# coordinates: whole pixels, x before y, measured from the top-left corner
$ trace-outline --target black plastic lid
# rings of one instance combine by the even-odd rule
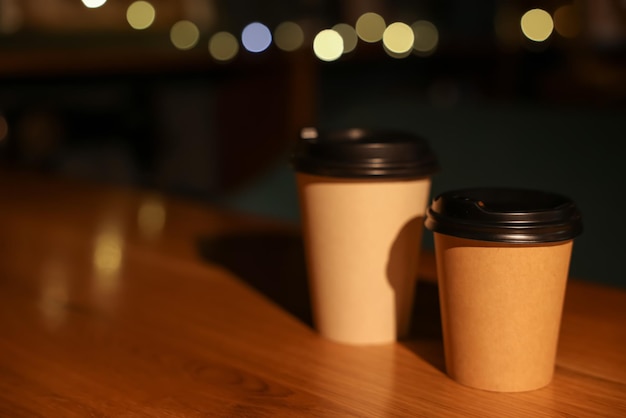
[[[314,128],[306,128],[301,131],[300,138],[292,156],[292,164],[296,171],[319,175],[337,177],[360,178],[383,177],[387,178],[420,177],[431,175],[439,169],[437,160],[427,141],[420,137],[406,132],[359,129],[349,129],[326,132],[321,132]]]
[[[583,230],[581,216],[573,201],[562,195],[535,190],[508,188],[474,188],[447,192],[435,197],[428,211],[425,224],[428,229],[443,234],[477,240],[512,243],[539,243],[565,241],[580,235]]]

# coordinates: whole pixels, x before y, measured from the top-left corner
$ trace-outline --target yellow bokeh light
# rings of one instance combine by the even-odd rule
[[[96,269],[102,273],[110,273],[117,272],[120,268],[122,260],[122,238],[117,232],[105,231],[97,236],[94,252],[93,262]]]
[[[82,0],[82,2],[86,7],[91,8],[98,8],[105,4],[107,0]]]
[[[199,30],[194,23],[186,20],[182,20],[175,23],[170,30],[170,38],[173,45],[180,50],[188,50],[194,47],[197,43],[199,39]]]
[[[552,18],[549,13],[541,9],[533,9],[528,11],[522,16],[520,24],[523,34],[530,40],[538,42],[542,42],[548,39],[552,33],[554,26]]]
[[[574,38],[580,34],[581,30],[581,19],[577,8],[573,5],[565,5],[558,8],[554,13],[554,22],[555,30],[562,36],[566,38]]]
[[[411,27],[414,33],[414,41],[413,48],[418,55],[430,55],[437,48],[439,41],[439,32],[434,24],[425,20],[421,20],[412,24]]]
[[[383,43],[386,49],[396,54],[404,54],[410,51],[413,47],[415,38],[413,30],[407,24],[400,22],[396,22],[389,25],[385,30],[383,34]]]
[[[380,41],[386,28],[386,24],[382,16],[371,11],[360,16],[357,21],[355,26],[356,32],[359,38],[368,43],[372,43]]]
[[[232,60],[236,56],[239,51],[239,44],[237,39],[233,34],[223,31],[214,34],[209,41],[209,53],[216,60],[224,62]]]
[[[344,48],[343,39],[339,33],[331,29],[321,30],[315,37],[313,44],[313,49],[315,54],[320,60],[327,61],[333,61],[338,59],[343,53]]]
[[[354,28],[350,25],[344,23],[340,23],[332,27],[332,29],[339,33],[343,40],[344,46],[344,54],[351,52],[356,48],[358,41],[358,37]]]
[[[149,2],[141,0],[132,3],[128,8],[126,14],[127,21],[132,28],[139,30],[145,29],[151,26],[155,19],[156,14],[155,9]]]
[[[301,27],[296,23],[288,21],[280,24],[274,31],[274,41],[278,48],[284,51],[290,52],[298,49],[304,44],[304,33]]]
[[[122,270],[124,255],[124,248],[123,223],[117,216],[110,214],[108,219],[103,219],[96,233],[93,251],[93,282],[92,291],[96,301],[105,307],[109,307],[116,302],[121,282],[122,275],[120,274]]]

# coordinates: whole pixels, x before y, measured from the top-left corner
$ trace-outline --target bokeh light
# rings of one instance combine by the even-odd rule
[[[146,198],[141,204],[138,211],[138,216],[137,218],[139,230],[143,237],[151,239],[158,237],[164,229],[166,218],[166,210],[164,205],[160,199],[156,198]]]
[[[155,19],[156,14],[155,9],[149,2],[141,0],[132,3],[128,8],[126,14],[127,21],[132,28],[139,30],[145,29],[151,26]]]
[[[107,0],[82,0],[82,2],[86,7],[91,8],[98,8],[102,6],[106,3]]]
[[[123,226],[121,222],[110,219],[101,223],[98,229],[94,244],[93,255],[93,285],[92,289],[93,295],[98,303],[103,305],[108,308],[116,303],[121,282],[121,273],[124,256],[124,245]]]
[[[358,37],[364,41],[370,43],[372,43],[380,41],[386,28],[386,24],[382,16],[371,11],[360,16],[357,21],[355,27]]]
[[[415,37],[413,47],[414,51],[419,55],[429,55],[433,53],[437,47],[439,42],[439,33],[437,27],[432,22],[424,20],[420,20],[411,25]]]
[[[257,53],[266,50],[272,42],[272,36],[270,31],[267,26],[258,22],[254,22],[247,25],[242,32],[242,43],[245,49],[251,52]]]
[[[224,62],[232,60],[237,54],[239,50],[239,44],[237,39],[233,34],[223,31],[214,34],[209,41],[209,54],[216,60]]]
[[[548,39],[552,33],[554,26],[552,18],[549,13],[541,9],[533,9],[528,11],[522,16],[520,24],[523,34],[530,40],[538,42],[542,42]]]
[[[279,49],[289,52],[294,51],[302,47],[304,40],[304,33],[300,25],[294,22],[287,21],[280,24],[274,31],[274,42]]]
[[[415,38],[412,28],[406,24],[401,22],[396,22],[389,25],[384,31],[382,40],[385,48],[392,53],[401,55],[411,51],[413,47]]]
[[[558,34],[566,38],[575,38],[581,33],[581,20],[577,6],[571,5],[565,5],[560,7],[555,11],[553,16],[555,29]]]
[[[194,23],[186,20],[176,22],[171,28],[170,35],[171,41],[175,47],[181,50],[188,50],[194,47],[197,43],[199,39],[199,30]]]
[[[93,263],[96,270],[100,273],[108,274],[115,273],[120,269],[122,263],[123,251],[123,239],[119,230],[109,226],[107,226],[101,230],[96,237],[93,256]]]
[[[344,54],[352,52],[356,48],[358,41],[358,37],[356,32],[354,28],[350,25],[343,23],[339,23],[332,27],[333,30],[340,34],[343,40],[343,52]]]
[[[321,30],[315,37],[313,44],[313,49],[315,54],[319,59],[327,62],[336,60],[342,55],[344,50],[343,39],[339,33],[331,29]]]

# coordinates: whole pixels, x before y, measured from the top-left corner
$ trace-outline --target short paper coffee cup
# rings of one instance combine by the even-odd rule
[[[514,392],[537,389],[548,384],[553,375],[563,302],[574,238],[582,232],[581,214],[572,200],[562,195],[536,190],[501,188],[474,188],[443,193],[434,199],[427,213],[426,227],[434,232],[447,373],[459,383],[491,391]]]

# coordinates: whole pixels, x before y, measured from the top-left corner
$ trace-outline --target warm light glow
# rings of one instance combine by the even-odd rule
[[[541,9],[532,9],[524,14],[521,19],[521,28],[524,35],[530,40],[538,42],[543,42],[549,38],[554,28],[554,25],[550,14]]]
[[[119,233],[114,230],[104,230],[97,236],[96,240],[93,259],[94,266],[100,273],[112,273],[116,272],[120,269],[122,258],[122,239]]]
[[[395,54],[404,54],[411,51],[415,40],[414,33],[411,27],[404,23],[400,22],[395,22],[388,26],[383,33],[383,43],[386,49]]]
[[[138,211],[138,225],[140,233],[147,238],[154,238],[160,235],[165,225],[166,217],[166,211],[162,202],[156,198],[151,198],[145,200],[141,205]]]
[[[364,41],[371,43],[380,41],[386,28],[386,24],[382,16],[375,13],[370,12],[362,15],[357,20],[355,28],[358,36],[360,38]]]
[[[101,226],[96,236],[93,253],[94,280],[93,285],[93,289],[94,295],[99,302],[108,304],[114,302],[119,287],[121,275],[119,274],[122,266],[124,242],[119,223],[113,222],[105,222]]]
[[[232,60],[237,54],[239,50],[239,44],[237,38],[229,32],[222,31],[214,34],[209,41],[209,53],[215,60],[224,62]]]
[[[247,25],[242,32],[242,43],[245,49],[251,52],[258,53],[266,50],[272,42],[272,36],[268,27],[261,23],[257,22],[254,22]]]
[[[8,138],[9,131],[9,127],[7,119],[2,115],[0,113],[0,142],[2,142],[6,139]]]
[[[414,41],[413,48],[418,55],[429,55],[433,53],[438,46],[439,38],[438,30],[434,24],[425,20],[421,20],[412,24],[411,27],[414,33]]]
[[[107,0],[82,0],[82,2],[86,7],[91,8],[98,8],[105,4]]]
[[[553,14],[555,30],[562,36],[566,38],[574,38],[580,34],[581,30],[581,25],[580,16],[577,8],[573,5],[565,5],[558,8]]]
[[[321,30],[315,37],[313,44],[313,49],[315,54],[320,60],[327,61],[333,61],[338,59],[343,53],[344,48],[342,36],[337,32],[331,29]]]
[[[133,28],[139,30],[145,29],[151,26],[155,19],[156,13],[154,7],[150,3],[146,1],[140,0],[133,3],[128,7],[126,15],[129,25]]]
[[[300,134],[301,138],[304,139],[317,139],[319,135],[318,130],[314,127],[306,127],[301,129]]]
[[[199,31],[196,25],[192,22],[186,20],[182,20],[173,25],[170,31],[170,37],[171,41],[175,47],[181,50],[188,50],[194,47],[197,43],[199,39]]]
[[[304,33],[301,27],[296,23],[287,21],[280,24],[274,31],[274,41],[278,48],[284,51],[290,52],[299,49],[304,44]]]
[[[358,41],[358,37],[356,32],[354,28],[350,25],[344,23],[340,23],[332,27],[333,30],[340,34],[343,40],[343,53],[346,54],[352,52],[356,48]]]

